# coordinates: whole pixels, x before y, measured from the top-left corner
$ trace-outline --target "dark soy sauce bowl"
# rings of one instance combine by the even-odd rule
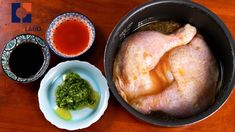
[[[105,52],[104,58],[105,72],[109,86],[113,94],[121,105],[129,112],[133,115],[139,119],[152,124],[157,125],[171,127],[181,126],[190,124],[195,123],[204,119],[208,117],[218,110],[226,101],[231,93],[234,86],[234,70],[235,72],[234,63],[234,55],[235,51],[234,42],[230,32],[222,21],[213,13],[208,9],[200,5],[190,1],[180,0],[162,0],[158,1],[152,1],[134,9],[125,16],[120,21],[113,30],[109,37],[106,47]],[[220,89],[216,97],[215,102],[211,105],[204,111],[198,114],[185,118],[178,118],[169,116],[163,113],[158,113],[147,115],[141,113],[137,111],[124,101],[124,99],[119,95],[117,90],[113,81],[113,63],[116,56],[117,52],[121,46],[122,41],[130,34],[136,30],[139,27],[144,25],[154,20],[172,20],[178,22],[185,23],[189,23],[195,26],[198,30],[204,37],[213,53],[216,57],[219,63],[221,68],[220,77]]]
[[[2,67],[7,76],[11,79],[18,82],[23,83],[27,83],[35,81],[44,74],[46,70],[49,65],[50,59],[50,52],[48,47],[44,41],[39,37],[35,35],[29,34],[22,34],[15,37],[8,42],[5,46],[2,52],[1,61]],[[22,69],[22,67],[14,67],[9,63],[14,63],[14,61],[18,61],[17,64],[22,64],[20,66],[24,65],[22,63],[31,64],[30,67],[28,64],[26,69],[29,68],[35,68],[34,60],[39,58],[35,57],[37,53],[41,55],[41,59],[40,64],[37,68],[38,69],[32,69],[33,73],[31,73],[27,70],[15,72],[18,68],[18,70]],[[23,55],[24,53],[24,58],[23,56],[20,60],[16,60],[18,54],[20,49]],[[30,47],[26,46],[24,46],[30,43]],[[36,52],[35,52],[31,50],[37,49]],[[16,48],[18,53],[16,56]],[[31,58],[28,61],[27,58]],[[23,76],[23,75],[27,75],[28,76]],[[25,58],[25,54],[27,55]],[[22,50],[24,49],[25,51]],[[29,53],[31,54],[26,54]],[[26,72],[28,73],[23,73]]]

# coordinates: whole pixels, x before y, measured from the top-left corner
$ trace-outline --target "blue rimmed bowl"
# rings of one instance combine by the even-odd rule
[[[60,15],[53,19],[48,28],[46,34],[46,40],[51,50],[57,55],[62,58],[64,58],[68,59],[75,58],[83,54],[88,50],[89,50],[93,43],[95,39],[95,28],[93,24],[90,19],[86,16],[80,13],[76,12],[69,12]],[[54,38],[54,33],[57,27],[64,22],[69,20],[73,20],[78,21],[84,23],[87,27],[89,31],[89,38],[88,46],[82,51],[75,55],[67,55],[58,50],[54,45],[53,36]],[[78,38],[79,40],[79,35]],[[65,37],[64,39],[66,39]]]
[[[50,69],[41,82],[39,91],[38,92],[39,106],[45,117],[51,123],[59,128],[70,130],[73,130],[85,128],[89,126],[98,120],[104,113],[108,105],[109,94],[109,90],[106,79],[105,78],[100,71],[96,67],[92,65],[87,62],[74,60],[75,61],[69,61],[63,62],[54,67],[55,68]],[[66,120],[62,118],[56,113],[56,109],[58,108],[56,104],[56,99],[55,95],[58,84],[59,86],[63,80],[63,75],[64,75],[69,72],[73,72],[78,73],[81,77],[89,82],[94,91],[98,92],[100,98],[97,106],[95,109],[87,108],[86,108],[79,110],[70,111],[72,118],[73,119],[67,120]]]
[[[32,82],[36,80],[44,74],[49,65],[50,61],[50,52],[48,47],[44,41],[39,37],[35,35],[31,34],[22,34],[15,37],[8,42],[3,49],[1,58],[1,62],[3,70],[9,78],[10,78],[15,81],[23,83],[27,83]],[[37,73],[27,78],[23,78],[18,76],[14,73],[12,72],[10,67],[9,62],[11,55],[12,52],[20,45],[24,43],[27,43],[30,42],[32,43],[40,46],[42,51],[43,57],[43,63],[41,67]]]

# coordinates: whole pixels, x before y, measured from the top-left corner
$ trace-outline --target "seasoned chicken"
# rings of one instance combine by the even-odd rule
[[[162,91],[162,92],[146,96],[139,97],[132,101],[132,106],[142,113],[149,113],[153,111],[161,111],[174,116],[181,117],[186,117],[200,112],[206,109],[215,99],[216,94],[218,90],[217,85],[219,73],[218,65],[215,58],[204,40],[201,35],[197,35],[188,45],[180,46],[170,51],[167,56],[168,59],[164,59],[169,62],[169,68],[174,78],[174,80],[171,85]]]
[[[129,103],[131,103],[133,99],[154,93],[157,93],[163,90],[161,85],[166,86],[170,85],[174,79],[171,73],[169,68],[168,63],[158,68],[163,74],[156,76],[154,70],[158,63],[160,59],[165,53],[174,48],[181,45],[186,45],[192,40],[196,33],[196,28],[188,24],[187,24],[181,28],[175,33],[168,35],[163,34],[155,31],[143,31],[137,32],[131,35],[126,39],[125,39],[119,52],[116,58],[114,63],[113,74],[113,79],[120,95]]]

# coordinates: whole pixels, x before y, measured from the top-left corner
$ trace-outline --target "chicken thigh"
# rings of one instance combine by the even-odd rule
[[[196,28],[190,25],[191,24],[187,24],[181,28],[173,34],[167,35],[154,31],[141,31],[133,34],[126,38],[122,44],[122,46],[116,58],[114,63],[113,74],[113,79],[119,93],[126,101],[130,103],[134,99],[146,95],[157,92],[162,91],[161,84],[165,84],[165,86],[172,84],[173,79],[172,75],[167,68],[167,65],[161,67],[163,73],[161,74],[167,75],[166,79],[161,75],[158,76],[158,78],[161,78],[161,81],[151,76],[156,76],[150,71],[155,68],[159,61],[162,56],[168,51],[178,46],[188,44],[192,40],[196,33]]]
[[[153,111],[161,111],[174,116],[179,117],[186,117],[200,112],[206,109],[209,105],[213,103],[217,92],[218,91],[217,86],[219,71],[218,66],[216,60],[203,38],[198,34],[190,43],[190,44],[178,47],[169,52],[168,58],[168,62],[170,67],[171,72],[173,75],[175,80],[170,86],[160,93],[141,97],[136,99],[132,102],[132,106],[142,113],[149,113]]]
[[[176,117],[185,117],[193,115],[205,110],[208,106],[214,102],[217,91],[217,84],[219,76],[219,71],[217,62],[202,36],[198,34],[196,36],[196,28],[187,23],[186,25],[170,35],[166,35],[156,31],[142,31],[134,33],[124,40],[115,60],[113,70],[113,79],[116,87],[119,93],[127,103],[128,103],[141,113],[148,114],[155,111],[160,111]]]

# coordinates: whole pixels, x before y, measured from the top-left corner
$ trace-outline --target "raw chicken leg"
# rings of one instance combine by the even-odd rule
[[[124,41],[120,50],[114,63],[113,73],[113,79],[119,93],[127,102],[131,102],[131,100],[141,96],[147,95],[151,93],[155,93],[161,91],[156,82],[156,80],[152,79],[151,71],[158,63],[160,59],[165,53],[173,48],[181,45],[185,45],[192,40],[196,33],[196,28],[190,25],[191,24],[186,24],[183,28],[179,29],[176,33],[170,35],[166,35],[155,31],[143,31],[135,33],[130,36]],[[171,73],[165,73],[168,74],[168,80],[165,81],[170,84],[173,80]]]
[[[219,73],[218,66],[214,57],[206,43],[200,35],[196,35],[190,44],[178,47],[170,51],[168,58],[170,68],[175,80],[171,85],[162,92],[157,94],[141,97],[134,100],[132,104],[137,110],[143,113],[149,113],[152,111],[161,111],[169,114],[174,116],[183,117],[189,116],[200,112],[204,110],[214,101],[217,91],[217,84]]]

